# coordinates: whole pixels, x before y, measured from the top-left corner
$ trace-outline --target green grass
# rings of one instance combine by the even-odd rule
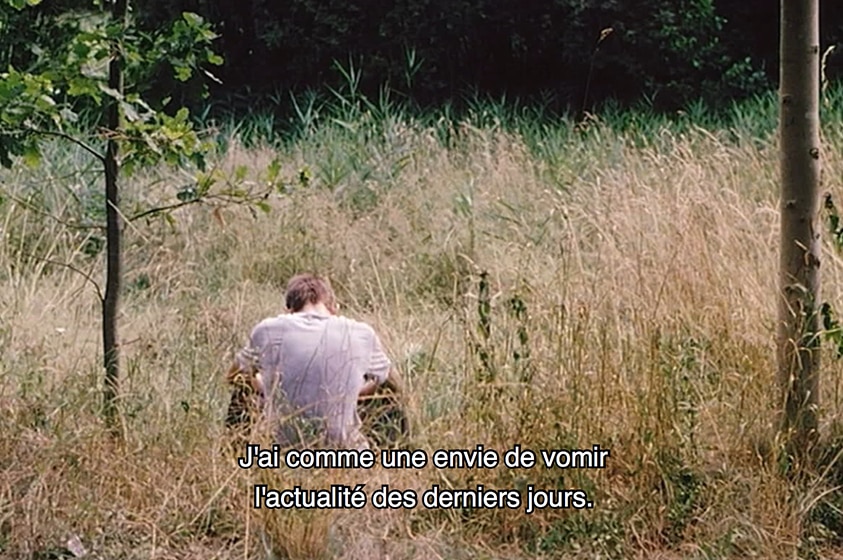
[[[275,119],[257,116],[222,131],[212,165],[224,177],[260,187],[275,160],[284,183],[267,198],[269,212],[209,204],[185,207],[167,219],[141,219],[126,228],[126,277],[121,324],[123,367],[120,406],[124,442],[111,441],[98,417],[101,390],[99,312],[95,284],[102,284],[101,218],[100,179],[84,155],[63,144],[48,144],[41,168],[18,167],[1,173],[0,345],[0,555],[25,558],[60,550],[74,534],[95,556],[128,558],[256,558],[262,553],[261,527],[293,555],[347,558],[617,558],[830,557],[841,545],[840,456],[843,367],[829,352],[823,364],[821,407],[823,442],[828,451],[818,471],[794,482],[783,477],[771,457],[775,395],[774,352],[777,228],[776,100],[766,96],[713,113],[696,106],[674,116],[606,107],[582,123],[538,109],[498,100],[475,101],[466,112],[451,110],[415,115],[387,96],[372,102],[345,90],[328,100],[301,100],[297,125],[280,134]],[[336,476],[421,491],[431,486],[517,488],[584,488],[595,503],[594,510],[574,511],[426,510],[269,516],[248,506],[249,485],[264,475],[279,486],[290,473],[241,473],[228,455],[221,424],[228,400],[222,374],[257,320],[280,311],[282,287],[291,274],[305,269],[330,275],[345,313],[374,324],[409,386],[415,445],[423,449],[521,446],[532,449],[602,446],[613,451],[606,470],[517,469],[344,473]],[[189,181],[183,171],[149,169],[123,182],[123,207],[135,210],[176,201],[176,192]],[[830,93],[825,108],[825,186],[839,198],[833,179],[843,173],[840,92]],[[841,309],[843,259],[830,245],[825,250],[823,298]],[[303,482],[326,485],[328,475],[310,473]]]

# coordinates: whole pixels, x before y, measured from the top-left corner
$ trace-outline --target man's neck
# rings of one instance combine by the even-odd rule
[[[308,303],[303,306],[301,310],[298,311],[298,313],[307,313],[323,315],[331,315],[330,310],[326,307],[324,303],[321,302],[317,303]]]

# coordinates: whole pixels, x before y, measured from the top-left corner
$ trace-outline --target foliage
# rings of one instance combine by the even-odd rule
[[[332,69],[335,61],[351,61],[364,70],[360,88],[372,97],[385,83],[423,105],[458,99],[463,92],[536,98],[551,91],[559,107],[581,108],[588,80],[589,100],[619,99],[625,103],[647,98],[662,108],[674,108],[698,98],[719,102],[761,92],[775,82],[777,67],[777,3],[768,1],[702,0],[544,0],[527,5],[493,0],[408,0],[374,5],[363,0],[292,0],[282,3],[260,0],[238,5],[218,1],[150,0],[139,13],[145,27],[153,28],[184,9],[195,9],[221,30],[221,47],[228,64],[220,71],[224,84],[214,91],[218,99],[236,103],[244,111],[259,102],[275,107],[273,93],[337,86],[344,79]],[[843,40],[843,13],[828,8],[823,13],[825,43]],[[613,30],[597,48],[602,31]]]
[[[191,23],[180,18],[183,12],[195,12],[211,23],[220,35],[215,45],[226,62],[216,73],[223,81],[212,86],[213,110],[232,109],[240,115],[262,105],[292,115],[287,92],[340,86],[343,80],[333,64],[351,60],[363,73],[360,88],[372,97],[385,84],[420,105],[457,101],[464,92],[538,99],[551,96],[556,109],[586,109],[611,97],[627,104],[646,99],[659,108],[676,108],[698,98],[721,105],[725,99],[738,99],[767,90],[776,82],[778,66],[778,4],[764,0],[598,0],[544,0],[524,6],[498,0],[407,0],[373,5],[363,0],[292,0],[282,3],[260,0],[237,4],[218,0],[145,0],[135,8],[135,33],[140,35],[165,37],[159,30],[170,29],[165,55],[136,86],[148,101],[162,102],[161,96],[171,96],[181,106],[198,107],[204,82],[195,71],[195,62],[207,66],[207,57],[178,52],[195,34]],[[18,12],[5,3],[0,8],[0,24],[14,33],[0,33],[0,66],[27,70],[33,46],[61,43],[79,13],[91,10],[87,0],[57,0]],[[843,41],[843,12],[834,8],[836,0],[822,0],[822,48]],[[843,50],[839,48],[829,60],[829,76],[834,80],[843,70]],[[172,27],[174,21],[185,28],[187,35]],[[194,77],[185,81],[190,66]]]
[[[63,41],[52,44],[31,44],[27,69],[19,70],[12,63],[0,76],[0,165],[11,166],[11,156],[23,156],[28,163],[35,164],[39,158],[39,143],[43,135],[61,135],[78,142],[84,142],[74,131],[85,125],[79,121],[110,98],[119,102],[124,121],[120,139],[124,148],[122,164],[127,171],[160,159],[172,165],[188,159],[200,164],[203,148],[184,109],[170,110],[168,97],[154,105],[142,96],[152,76],[162,64],[169,66],[178,80],[185,81],[208,64],[219,65],[223,61],[210,47],[216,37],[209,24],[195,14],[185,13],[169,26],[154,34],[140,33],[134,28],[111,22],[101,9],[91,6],[87,10],[62,14],[61,25]],[[125,58],[126,94],[115,91],[107,86],[108,61],[114,44],[120,44]],[[95,156],[100,152],[86,142],[87,149]],[[16,7],[21,3],[9,0],[2,9],[7,10],[7,4]]]

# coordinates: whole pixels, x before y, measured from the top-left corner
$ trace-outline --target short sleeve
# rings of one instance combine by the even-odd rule
[[[383,350],[381,343],[377,334],[373,332],[373,348],[367,373],[377,379],[379,383],[383,383],[387,380],[391,366],[391,362]]]
[[[264,350],[265,335],[262,326],[260,324],[253,329],[250,338],[249,343],[235,355],[235,360],[240,370],[247,374],[256,373],[260,370],[261,362],[261,356]]]

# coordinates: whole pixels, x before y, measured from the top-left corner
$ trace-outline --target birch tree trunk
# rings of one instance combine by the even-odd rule
[[[819,298],[820,288],[819,268],[820,264],[819,186],[820,178],[819,95],[819,0],[781,0],[780,67],[780,128],[781,230],[777,357],[781,403],[779,429],[786,450],[795,457],[803,456],[817,437],[820,342]]]
[[[119,153],[120,105],[117,99],[111,98],[106,109],[106,124],[109,136],[107,142],[104,165],[105,175],[106,217],[106,268],[105,291],[102,304],[102,333],[105,376],[104,383],[104,415],[106,423],[113,432],[117,432],[117,412],[116,405],[119,383],[119,344],[117,319],[119,308],[122,268],[122,220],[119,209],[119,192],[117,183],[119,175]],[[123,59],[122,38],[117,38],[113,43],[109,70],[108,83],[110,90],[123,94]],[[112,0],[112,20],[125,28],[128,11],[128,0]]]

